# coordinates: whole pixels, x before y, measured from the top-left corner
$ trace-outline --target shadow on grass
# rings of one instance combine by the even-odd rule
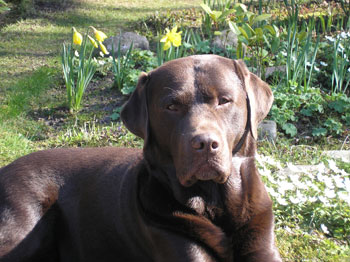
[[[86,27],[93,25],[102,28],[109,28],[114,27],[119,29],[114,31],[118,32],[120,28],[121,30],[125,29],[134,28],[135,24],[143,19],[157,12],[161,13],[170,10],[174,11],[197,7],[195,5],[191,6],[179,6],[175,8],[161,7],[160,8],[156,7],[144,7],[146,8],[138,7],[117,7],[113,5],[104,6],[100,6],[96,4],[85,4],[83,9],[79,9],[79,12],[76,12],[76,9],[72,9],[66,12],[62,15],[58,14],[57,16],[48,18],[49,22],[58,26],[62,26],[73,25],[77,27]],[[88,14],[81,11],[85,10],[91,14]],[[89,12],[90,10],[94,10],[93,12]]]

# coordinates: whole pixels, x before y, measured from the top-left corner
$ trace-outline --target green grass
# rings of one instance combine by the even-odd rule
[[[2,125],[0,128],[0,156],[1,154],[0,163],[0,167],[19,157],[32,152],[38,149],[31,140],[28,139],[24,134],[18,133],[14,130],[9,129],[10,127],[6,125]]]
[[[143,140],[135,136],[126,129],[123,125],[119,123],[108,126],[101,126],[92,121],[88,122],[84,122],[83,125],[77,126],[69,127],[64,130],[60,131],[55,138],[49,141],[49,147],[100,147],[107,146],[130,147],[136,147],[141,148],[143,145]]]
[[[277,226],[275,231],[277,240],[277,246],[279,247],[280,253],[283,258],[283,261],[288,262],[308,261],[313,262],[319,261],[326,262],[343,262],[350,261],[350,251],[349,247],[335,241],[327,239],[326,237],[316,232],[309,234],[297,229],[293,229],[286,231],[286,229]]]
[[[49,12],[36,10],[33,17],[22,19],[4,26],[0,30],[0,123],[1,129],[6,131],[0,132],[0,166],[8,163],[22,155],[41,148],[61,146],[57,141],[57,136],[64,132],[74,120],[72,116],[66,116],[72,120],[67,121],[67,125],[62,127],[62,130],[54,130],[37,121],[33,117],[33,112],[44,109],[49,112],[55,111],[55,107],[63,104],[65,99],[65,91],[63,87],[62,73],[60,63],[60,54],[63,41],[70,41],[72,25],[84,33],[90,25],[102,30],[109,36],[116,35],[121,31],[132,30],[140,19],[154,13],[174,9],[190,8],[198,5],[202,1],[182,0],[171,1],[165,0],[122,1],[108,0],[99,1],[85,0],[83,1],[74,1],[71,7],[63,11],[53,11]],[[80,115],[79,118],[89,120],[92,115]],[[69,146],[75,144],[72,142],[67,144],[62,140],[63,144]],[[82,123],[78,129],[83,127],[85,121],[79,121]],[[98,144],[85,143],[81,144],[94,145]]]

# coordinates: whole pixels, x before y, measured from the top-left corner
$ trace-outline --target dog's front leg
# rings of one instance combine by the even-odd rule
[[[274,228],[274,219],[272,209],[272,202],[268,195],[264,185],[261,180],[254,163],[247,159],[240,167],[235,174],[232,175],[225,185],[225,199],[230,223],[233,229],[232,240],[234,251],[234,261],[278,262],[282,261],[275,243]]]
[[[152,261],[159,262],[179,262],[177,261],[186,262],[218,262],[218,260],[204,247],[198,244],[191,239],[176,233],[173,233],[169,231],[158,228],[153,227],[150,231],[151,231],[153,246],[153,252],[152,252],[155,256]]]
[[[243,240],[239,243],[236,242],[234,245],[236,248],[237,252],[235,252],[236,256],[234,261],[251,262],[280,262],[282,261],[280,257],[279,252],[275,244],[275,239],[273,229],[274,229],[273,222],[273,215],[271,210],[266,210],[266,211],[255,216],[251,218],[247,224],[242,227],[238,230],[239,238]]]

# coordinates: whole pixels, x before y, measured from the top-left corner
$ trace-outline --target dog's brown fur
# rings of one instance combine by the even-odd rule
[[[144,139],[144,149],[93,148],[87,149],[57,149],[37,152],[21,158],[0,170],[0,261],[128,261],[282,261],[274,244],[272,205],[255,166],[254,157],[256,150],[257,125],[267,114],[274,99],[268,85],[249,72],[242,61],[235,61],[212,55],[185,57],[169,62],[147,74],[141,75],[136,89],[122,110],[121,117],[129,130]]]

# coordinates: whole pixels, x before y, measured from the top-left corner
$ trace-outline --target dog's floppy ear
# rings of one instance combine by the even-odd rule
[[[250,101],[251,113],[251,123],[252,131],[254,138],[257,138],[257,128],[259,123],[265,118],[269,111],[272,105],[274,97],[269,85],[254,74],[249,71],[245,64],[242,60],[235,60],[236,73],[237,73],[242,81],[244,81],[245,88]]]
[[[126,102],[121,111],[121,118],[126,127],[134,134],[144,139],[145,140],[147,136],[148,124],[148,115],[146,87],[149,79],[149,75],[143,72],[142,72],[139,78],[136,88],[127,102]]]

